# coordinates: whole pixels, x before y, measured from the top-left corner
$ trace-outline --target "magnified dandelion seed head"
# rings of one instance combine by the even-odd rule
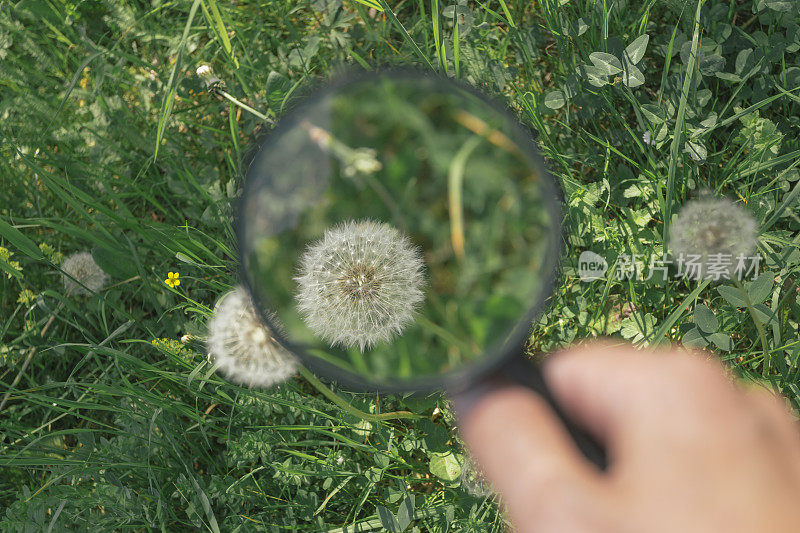
[[[240,286],[222,296],[215,307],[214,315],[208,324],[209,333],[207,343],[208,353],[218,365],[218,369],[231,381],[251,387],[268,387],[290,378],[297,369],[297,358],[285,349],[276,339],[272,331],[257,315],[247,291]]]
[[[739,256],[749,257],[756,250],[757,236],[757,223],[748,210],[725,198],[710,198],[702,197],[687,202],[678,214],[670,229],[670,244],[673,255],[700,256],[701,277],[709,277],[709,269],[714,259],[723,256],[729,257],[734,264],[722,277],[729,278]]]
[[[328,229],[320,240],[310,245],[300,260],[297,300],[299,310],[307,325],[314,333],[333,345],[348,347],[357,346],[363,351],[377,342],[389,342],[412,322],[415,310],[423,299],[424,263],[419,250],[402,234],[390,225],[369,220],[349,221]]]
[[[90,252],[77,252],[66,257],[61,264],[61,268],[66,274],[62,275],[63,281],[68,294],[74,295],[94,293],[102,289],[107,279],[107,275],[95,262]]]

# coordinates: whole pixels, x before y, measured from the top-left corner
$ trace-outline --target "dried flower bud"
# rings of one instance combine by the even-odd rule
[[[382,164],[377,158],[377,154],[376,150],[369,148],[352,149],[344,158],[344,162],[342,172],[345,177],[353,177],[357,175],[362,175],[371,174],[378,171],[382,168]]]
[[[196,69],[196,73],[199,78],[204,81],[207,89],[212,93],[216,88],[222,84],[222,80],[215,76],[210,66],[204,64],[200,66]]]

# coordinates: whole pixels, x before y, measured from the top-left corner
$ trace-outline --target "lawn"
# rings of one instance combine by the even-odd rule
[[[547,353],[587,337],[614,336],[644,347],[669,342],[712,351],[743,378],[780,393],[800,409],[797,274],[800,267],[800,186],[800,8],[796,2],[769,0],[657,0],[424,1],[344,0],[258,1],[0,0],[0,467],[0,530],[265,531],[502,531],[507,527],[491,493],[478,483],[460,442],[452,409],[444,395],[417,396],[352,393],[302,372],[274,388],[243,388],[216,372],[204,344],[216,301],[239,283],[233,213],[253,140],[270,131],[310,88],[344,72],[401,65],[457,78],[507,105],[533,134],[564,195],[564,252],[554,293],[531,331],[530,353]],[[724,196],[752,213],[759,227],[759,261],[744,282],[693,280],[674,270],[650,277],[682,205],[700,196]],[[103,272],[96,292],[84,294],[62,278],[66,258],[87,251]],[[602,256],[609,269],[595,280],[582,280],[579,257],[588,250]],[[219,80],[210,89],[196,70],[205,64]],[[412,419],[374,416],[393,411],[411,411]]]

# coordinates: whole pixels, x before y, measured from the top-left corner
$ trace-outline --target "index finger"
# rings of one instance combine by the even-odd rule
[[[541,531],[564,531],[584,529],[586,524],[593,521],[599,507],[601,474],[577,449],[563,426],[547,404],[529,389],[514,385],[505,385],[484,394],[466,411],[458,411],[458,397],[455,403],[459,416],[462,436],[484,474],[501,495],[514,523],[525,532],[535,526]],[[575,527],[580,522],[584,527]]]

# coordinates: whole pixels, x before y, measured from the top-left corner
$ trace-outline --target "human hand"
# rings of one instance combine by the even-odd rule
[[[546,381],[567,415],[586,428],[606,445],[610,467],[603,473],[582,457],[551,410],[533,391],[512,384],[485,395],[459,414],[462,436],[484,475],[498,492],[518,532],[650,532],[800,532],[800,431],[783,401],[763,389],[745,389],[730,380],[719,363],[702,355],[674,349],[644,352],[603,342],[587,344],[550,357],[542,366]]]

